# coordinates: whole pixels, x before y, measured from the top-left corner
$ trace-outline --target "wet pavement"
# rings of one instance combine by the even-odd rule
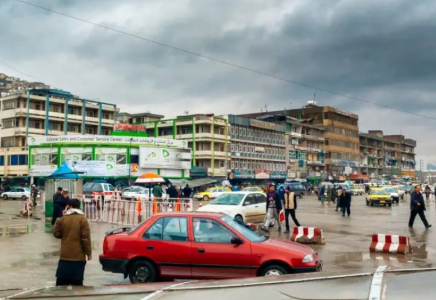
[[[436,227],[426,231],[419,217],[416,219],[414,229],[410,230],[407,225],[409,214],[409,198],[391,207],[367,207],[363,196],[353,197],[351,217],[342,217],[340,213],[335,211],[334,205],[321,204],[312,196],[299,200],[298,204],[297,218],[303,226],[315,226],[324,229],[326,245],[315,245],[311,247],[319,253],[324,262],[324,273],[351,273],[373,272],[378,266],[387,265],[393,268],[426,268],[436,266],[436,238],[434,233]],[[3,254],[0,258],[0,292],[9,289],[36,289],[54,285],[60,242],[51,235],[51,225],[45,222],[43,214],[37,208],[34,217],[28,219],[19,216],[19,212],[22,207],[22,201],[8,201],[0,200],[0,248]],[[122,275],[103,272],[98,261],[98,256],[101,252],[105,230],[114,226],[98,223],[92,223],[91,228],[94,258],[86,265],[85,284],[89,286],[99,286],[124,283],[129,283]],[[372,233],[395,234],[410,236],[414,253],[409,255],[379,254],[369,253]],[[435,202],[429,202],[426,214],[430,223],[436,225],[435,218]],[[289,239],[289,234],[277,233],[277,229],[271,229],[271,236]]]

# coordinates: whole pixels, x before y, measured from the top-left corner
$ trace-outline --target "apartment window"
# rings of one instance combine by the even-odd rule
[[[235,169],[239,169],[239,161],[235,161]]]
[[[17,124],[19,120],[14,118],[10,118],[12,119],[3,119],[2,122],[3,128],[11,128],[18,127]]]
[[[102,132],[103,135],[110,135],[110,130],[108,129],[103,129]]]
[[[94,128],[90,127],[86,127],[86,133],[89,134],[95,134],[95,132]]]
[[[7,138],[2,138],[1,141],[1,146],[4,147],[14,147],[14,141],[15,141],[14,137],[9,137]]]
[[[234,152],[234,144],[231,144],[230,146],[231,152]]]
[[[42,110],[42,105],[40,103],[30,102],[30,104],[29,109],[38,110]]]
[[[235,167],[235,162],[233,161],[231,161],[231,169],[234,169]]]
[[[192,128],[191,126],[189,127],[182,127],[181,130],[181,134],[192,134],[193,130],[192,132]]]
[[[61,112],[61,107],[59,105],[55,105],[51,104],[50,106],[49,104],[49,110],[50,112],[61,113],[62,111]]]
[[[71,132],[80,132],[79,126],[75,124],[68,124],[68,131]]]
[[[95,117],[95,112],[93,111],[87,110],[86,112],[86,116],[89,117]]]
[[[9,164],[12,166],[23,165],[27,165],[27,161],[28,155],[24,155],[25,154],[21,155],[10,155],[9,158]]]
[[[4,166],[4,156],[2,156],[4,155],[0,156],[0,166]]]
[[[243,136],[247,136],[246,128],[244,126],[243,132]]]
[[[306,160],[307,154],[305,151],[298,151],[297,154],[297,158],[300,160]]]
[[[6,100],[8,101],[3,101],[3,110],[7,110],[16,108],[17,106],[17,101],[15,100]]]
[[[41,121],[37,120],[30,120],[29,123],[29,128],[42,129],[43,129],[43,126]]]
[[[103,114],[102,118],[105,119],[111,119],[110,116],[110,114],[108,113],[103,113],[102,116]]]
[[[79,111],[78,108],[70,107],[68,109],[68,114],[77,115],[79,115]]]
[[[49,124],[49,129],[52,130],[59,130],[60,126],[59,126],[60,124],[59,123],[51,122]]]

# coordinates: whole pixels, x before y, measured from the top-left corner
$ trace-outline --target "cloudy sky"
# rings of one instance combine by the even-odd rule
[[[30,0],[26,1],[126,32],[294,81],[411,112],[426,115],[432,119],[387,109],[257,74],[191,55],[55,14],[12,0],[0,0],[0,60],[38,80],[87,98],[116,103],[123,111],[134,112],[148,111],[171,117],[185,113],[211,113],[220,114],[256,112],[267,104],[268,110],[301,107],[316,94],[317,104],[335,106],[358,114],[360,130],[381,129],[387,134],[403,134],[418,141],[417,153],[431,162],[436,162],[436,142],[432,135],[436,122],[436,17],[436,1],[384,0],[125,0]],[[0,72],[32,80],[14,70],[0,64]]]

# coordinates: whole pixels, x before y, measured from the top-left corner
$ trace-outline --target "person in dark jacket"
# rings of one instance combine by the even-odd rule
[[[86,260],[92,260],[92,252],[90,230],[88,221],[80,209],[80,201],[77,199],[68,200],[68,202],[66,206],[67,210],[63,212],[63,217],[57,220],[54,227],[52,229],[53,234],[56,238],[61,239],[60,257],[56,274],[56,286],[66,286],[70,285],[79,286],[83,286],[84,272],[85,270]]]
[[[295,193],[290,191],[292,190],[291,189],[288,185],[285,189],[283,204],[285,216],[286,230],[284,233],[288,233],[290,232],[289,221],[289,215],[290,215],[296,226],[300,226],[300,224],[296,218],[295,211],[297,208],[297,197]]]
[[[319,198],[322,204],[324,203],[325,197],[326,189],[325,185],[322,185],[319,191]]]
[[[331,190],[331,200],[334,204],[336,202],[337,194],[337,189],[335,185],[334,184]]]
[[[168,194],[171,201],[174,201],[178,196],[178,192],[175,186],[173,185],[171,185],[167,190],[167,194]]]
[[[187,183],[183,190],[183,196],[186,198],[190,198],[192,191],[193,190],[189,187],[189,183],[188,185]]]
[[[65,201],[63,200],[62,193],[63,190],[62,187],[58,187],[57,191],[53,196],[53,206],[52,225],[56,224],[55,223],[57,218],[61,218],[62,216],[62,212],[65,208]]]
[[[32,185],[31,196],[32,197],[33,207],[36,207],[37,206],[36,199],[38,195],[38,188],[34,185]]]
[[[275,190],[275,186],[272,182],[268,186],[268,191],[266,195],[266,215],[264,225],[261,229],[265,231],[268,231],[269,225],[274,221],[278,224],[278,228],[279,232],[281,230],[281,226],[279,218],[279,214],[282,208],[282,205],[281,200],[279,195]]]
[[[411,197],[411,202],[410,206],[411,212],[409,222],[409,228],[413,228],[414,221],[417,214],[419,215],[426,229],[430,228],[432,225],[428,224],[428,222],[425,216],[424,212],[426,209],[425,204],[422,193],[421,192],[421,188],[418,184],[417,186],[416,184],[414,192],[412,192]]]
[[[347,192],[347,191],[344,187],[342,190],[342,193],[339,198],[340,205],[342,213],[342,216],[345,217],[345,212],[347,212],[347,215],[350,216],[351,212],[350,208],[351,204],[351,194]]]

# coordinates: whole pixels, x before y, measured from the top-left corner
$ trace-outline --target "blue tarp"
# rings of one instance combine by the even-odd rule
[[[60,167],[56,170],[49,176],[48,175],[48,179],[77,179],[79,178],[79,174],[83,174],[83,172],[81,172],[73,171],[69,165],[68,166],[67,162],[64,162],[61,167]]]

